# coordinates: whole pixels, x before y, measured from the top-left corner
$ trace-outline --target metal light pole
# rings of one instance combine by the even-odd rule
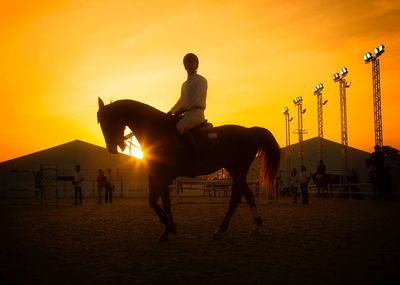
[[[302,97],[296,97],[293,101],[298,110],[298,127],[296,131],[294,132],[298,134],[299,145],[299,149],[298,153],[300,165],[299,166],[300,168],[302,164],[303,165],[304,156],[303,147],[303,133],[305,133],[305,131],[303,128],[302,115],[305,113],[306,109],[303,110],[302,107],[302,101],[303,101]]]
[[[380,76],[380,65],[379,56],[384,53],[384,45],[382,44],[375,48],[374,51],[375,55],[373,55],[369,52],[364,55],[363,58],[366,64],[372,61],[372,68],[373,90],[374,117],[375,144],[376,145],[383,146],[383,135],[382,120],[381,99]]]
[[[350,88],[351,82],[346,81],[345,77],[348,73],[347,67],[343,67],[339,73],[334,73],[333,78],[334,82],[339,82],[340,86],[340,105],[341,127],[341,140],[343,149],[344,161],[344,181],[347,185],[348,162],[348,138],[347,121],[347,117],[346,94],[346,88]]]
[[[329,101],[325,100],[323,103],[322,95],[322,91],[324,87],[322,83],[320,83],[315,87],[313,88],[313,92],[317,97],[317,102],[318,122],[318,136],[319,140],[318,145],[318,152],[319,160],[323,160],[323,152],[324,154],[323,147],[323,105],[324,105]]]
[[[290,123],[293,119],[293,116],[291,119],[290,116],[288,107],[284,107],[282,111],[285,117],[285,121],[286,139],[286,157],[287,175],[290,176],[291,166],[291,159],[290,140]]]

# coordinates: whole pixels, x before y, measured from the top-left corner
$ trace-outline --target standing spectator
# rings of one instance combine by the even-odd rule
[[[37,170],[39,171],[34,171],[33,173],[34,177],[34,181],[36,198],[37,203],[41,202],[42,196],[43,195],[42,190],[42,182],[43,176],[42,169]]]
[[[384,153],[379,145],[375,145],[374,147],[374,151],[371,155],[369,159],[369,175],[371,179],[372,185],[374,189],[374,195],[376,199],[378,193],[380,199],[384,198],[385,194],[384,191],[385,191],[384,187],[385,181],[384,182],[385,170],[385,157]]]
[[[304,165],[302,165],[299,179],[301,193],[302,199],[302,204],[309,204],[309,199],[308,186],[310,179],[310,173],[309,173]]]
[[[98,171],[98,175],[96,179],[97,185],[98,195],[98,199],[97,204],[101,204],[102,202],[102,190],[106,187],[107,181],[107,179],[102,169],[99,169]]]
[[[327,197],[329,196],[328,194],[327,187],[326,178],[327,180],[326,171],[326,167],[322,159],[321,161],[320,159],[319,164],[317,167],[317,170],[315,178],[315,182],[317,189],[317,196],[320,197],[321,197],[321,189],[322,191],[322,192],[326,193]]]
[[[297,169],[295,168],[293,168],[291,172],[291,175],[289,181],[290,188],[293,196],[293,203],[297,203],[297,190],[299,182],[297,173]]]
[[[81,185],[84,180],[84,179],[81,173],[80,172],[80,165],[76,165],[75,168],[76,172],[74,176],[74,179],[72,183],[74,186],[75,198],[75,202],[72,204],[75,205],[82,205],[82,185]]]
[[[114,181],[113,175],[112,174],[112,170],[109,168],[108,167],[107,174],[107,180],[105,190],[105,203],[112,203],[113,194],[115,186]]]
[[[317,168],[317,175],[325,175],[326,173],[326,167],[322,159],[321,161],[320,159],[319,164]]]

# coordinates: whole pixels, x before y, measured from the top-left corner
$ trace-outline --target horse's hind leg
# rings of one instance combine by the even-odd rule
[[[256,206],[254,195],[250,189],[246,181],[247,180],[243,180],[240,185],[240,189],[248,204],[250,208],[252,213],[255,226],[252,232],[253,234],[257,234],[259,232],[259,228],[262,224],[262,220],[261,217],[258,212]]]
[[[219,228],[214,234],[214,239],[216,239],[220,238],[222,234],[227,232],[229,225],[229,223],[235,211],[241,200],[241,194],[240,190],[235,182],[233,182],[232,189],[228,211],[219,227]]]

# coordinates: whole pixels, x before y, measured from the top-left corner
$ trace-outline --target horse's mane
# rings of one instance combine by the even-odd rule
[[[114,105],[118,108],[122,108],[120,110],[128,109],[143,114],[145,114],[152,117],[165,117],[165,113],[147,104],[138,101],[127,99],[123,99],[121,100],[117,100],[110,104],[110,105]]]
[[[150,125],[153,127],[158,126],[162,128],[169,127],[173,126],[173,122],[167,119],[166,113],[159,110],[151,106],[141,102],[133,100],[125,99],[115,101],[110,104],[105,106],[106,112],[112,113],[112,117],[118,117],[126,119],[131,120],[135,125],[140,124],[143,126]]]

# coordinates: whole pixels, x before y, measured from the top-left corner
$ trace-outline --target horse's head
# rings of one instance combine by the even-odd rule
[[[107,148],[110,153],[114,154],[118,153],[118,145],[122,151],[126,148],[124,135],[125,125],[121,120],[119,115],[117,111],[113,108],[112,104],[105,106],[101,98],[98,98],[99,109],[97,113],[98,122],[99,122],[104,136]]]

